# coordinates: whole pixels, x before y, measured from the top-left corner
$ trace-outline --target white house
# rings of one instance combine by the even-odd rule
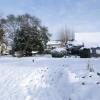
[[[100,32],[88,32],[84,33],[75,33],[75,40],[77,41],[84,42],[84,46],[88,48],[99,47],[100,47]]]
[[[12,47],[10,46],[8,46],[4,43],[0,45],[0,54],[5,54],[3,55],[8,54],[9,54],[12,49]]]
[[[66,43],[70,46],[79,46],[84,45],[84,43],[79,41],[73,40],[75,41],[69,41]]]
[[[94,57],[100,57],[100,32],[89,32],[91,33],[88,32],[86,33],[75,33],[75,40],[79,41],[84,42],[85,49],[86,48],[90,48],[91,52]]]
[[[53,41],[55,40],[51,41],[48,41],[47,45],[47,49],[58,48],[62,46],[62,42],[60,41],[55,41],[57,40]]]

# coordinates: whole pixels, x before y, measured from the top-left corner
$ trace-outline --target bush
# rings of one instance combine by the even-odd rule
[[[51,50],[50,49],[46,49],[45,51],[44,49],[44,54],[51,54]]]
[[[56,58],[64,57],[64,54],[61,52],[53,52],[52,55],[52,57],[58,57]]]
[[[85,49],[81,50],[80,51],[80,58],[90,58],[91,57],[90,50],[90,49],[83,48]]]
[[[27,56],[32,56],[32,50],[33,49],[27,48],[24,55]]]
[[[71,52],[72,55],[79,55],[79,49],[72,49]]]
[[[57,48],[53,50],[52,51],[51,53],[53,58],[54,57],[60,58],[65,56],[67,52],[66,49],[62,48],[57,49],[59,48]]]

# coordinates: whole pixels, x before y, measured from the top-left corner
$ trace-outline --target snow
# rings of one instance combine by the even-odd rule
[[[61,41],[56,41],[52,40],[54,41],[48,41],[47,45],[61,45]]]
[[[37,51],[32,51],[32,54],[37,54],[39,52]]]
[[[100,90],[100,83],[99,85],[100,79],[100,74],[99,76],[100,69],[99,64],[100,66],[100,59],[91,58],[87,59],[75,58],[59,58],[39,57],[26,57],[21,58],[7,57],[0,57],[0,100],[99,100],[100,98],[100,94],[99,96]],[[92,69],[94,70],[89,70]]]
[[[73,46],[82,46],[83,44],[83,42],[78,41],[74,40],[76,41],[68,41],[69,46],[71,44]]]
[[[51,51],[52,52],[66,52],[66,48],[62,47],[64,48],[60,47],[58,48],[56,48]]]

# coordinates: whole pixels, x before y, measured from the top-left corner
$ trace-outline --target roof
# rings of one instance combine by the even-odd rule
[[[88,32],[84,33],[75,33],[75,40],[79,41],[84,42],[84,46],[89,48],[92,47],[100,47],[100,32]]]
[[[66,51],[66,48],[62,47],[64,48],[56,48],[51,51],[53,52],[57,51],[56,52]]]
[[[47,45],[57,45],[61,44],[61,41],[48,41]]]
[[[78,46],[83,45],[83,42],[78,41],[74,40],[76,41],[69,41],[66,43],[71,44],[74,46]]]

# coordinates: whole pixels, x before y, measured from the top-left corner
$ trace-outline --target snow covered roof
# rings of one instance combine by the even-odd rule
[[[72,44],[74,46],[78,46],[83,45],[83,42],[78,41],[74,40],[76,41],[68,41],[68,44]]]
[[[57,45],[61,44],[61,41],[48,41],[47,45],[56,45],[57,43]]]
[[[66,51],[66,48],[56,48],[51,51],[53,52],[58,51],[56,52]]]
[[[92,47],[100,47],[100,32],[90,32],[92,33],[86,32],[88,33],[75,33],[75,40],[79,41],[84,42],[85,47],[91,48]]]

